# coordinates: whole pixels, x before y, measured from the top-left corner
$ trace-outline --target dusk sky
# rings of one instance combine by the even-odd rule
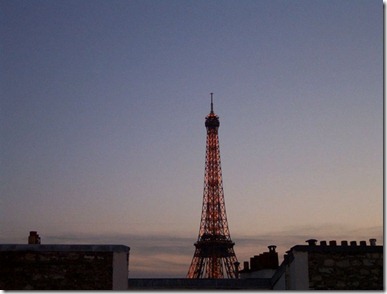
[[[281,262],[284,252],[312,237],[319,240],[367,240],[375,237],[379,246],[383,242],[383,1],[331,0],[253,0],[223,1],[190,0],[30,1],[4,1],[0,2],[1,96],[0,135],[0,243],[27,243],[28,231],[37,230],[44,244],[122,244],[130,247],[130,277],[185,277],[193,255],[199,229],[203,192],[206,134],[204,120],[210,109],[210,92],[214,92],[214,110],[220,119],[219,135],[225,200],[230,233],[239,263],[265,251],[268,245],[277,244]]]

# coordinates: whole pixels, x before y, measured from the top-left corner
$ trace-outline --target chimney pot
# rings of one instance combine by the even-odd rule
[[[326,246],[327,244],[327,242],[325,241],[320,241],[320,246]]]
[[[337,246],[337,244],[336,240],[333,240],[329,242],[329,245],[332,246]]]
[[[366,241],[360,241],[360,246],[367,246],[367,245]]]
[[[269,252],[275,252],[275,250],[277,246],[275,245],[270,245],[269,247],[268,245]]]
[[[308,246],[315,246],[317,241],[316,239],[311,239],[304,241],[306,242],[310,245]]]
[[[371,246],[376,246],[376,239],[369,239],[370,245]]]
[[[357,246],[357,242],[355,241],[350,241],[350,245],[353,246]]]
[[[345,241],[341,241],[341,245],[344,246],[348,246],[348,241],[344,240]]]

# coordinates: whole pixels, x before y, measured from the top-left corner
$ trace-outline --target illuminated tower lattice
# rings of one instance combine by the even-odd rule
[[[186,278],[237,278],[236,269],[239,265],[233,248],[234,244],[231,240],[227,219],[222,181],[222,176],[218,133],[218,129],[220,124],[219,117],[213,112],[213,97],[211,92],[211,111],[205,121],[205,125],[207,133],[205,169],[203,200],[201,219],[198,240],[194,245],[195,249],[194,255]]]

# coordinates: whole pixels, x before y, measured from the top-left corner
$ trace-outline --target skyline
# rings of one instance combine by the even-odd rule
[[[214,92],[214,111],[220,118],[219,139],[227,217],[236,255],[240,263],[266,250],[268,245],[275,244],[281,260],[286,250],[311,238],[322,240],[366,240],[376,237],[378,245],[383,243],[383,3],[379,1],[163,1],[40,1],[1,1],[2,20],[1,89],[0,243],[26,243],[29,230],[37,230],[43,243],[89,243],[122,244],[130,247],[130,277],[184,277],[188,270],[198,233],[203,193],[206,134],[204,120],[210,109],[210,93]]]

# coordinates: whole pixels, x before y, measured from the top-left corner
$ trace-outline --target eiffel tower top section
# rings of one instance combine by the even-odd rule
[[[219,128],[220,123],[219,121],[219,117],[214,113],[213,108],[213,93],[211,93],[211,111],[206,118],[205,125],[207,129],[208,130],[215,129]]]

